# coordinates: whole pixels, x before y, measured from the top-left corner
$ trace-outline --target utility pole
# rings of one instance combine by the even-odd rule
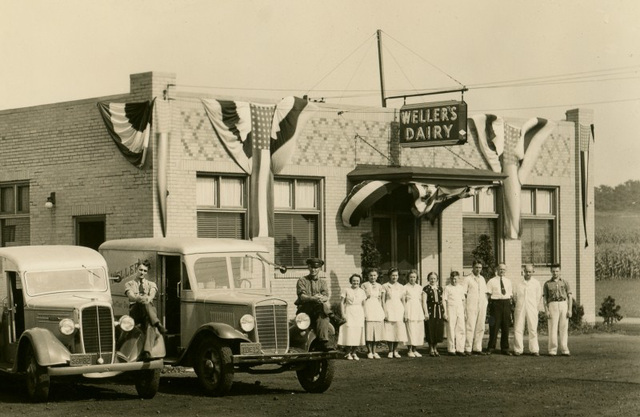
[[[384,79],[383,61],[382,52],[382,34],[380,29],[378,29],[377,32],[378,55],[379,61],[380,83],[381,91],[381,95],[382,107],[386,108],[385,88]]]

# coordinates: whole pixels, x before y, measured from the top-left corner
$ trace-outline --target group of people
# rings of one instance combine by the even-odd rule
[[[379,342],[386,342],[388,349],[387,358],[400,358],[399,343],[407,345],[407,357],[422,357],[417,348],[423,346],[426,337],[430,356],[439,356],[438,346],[444,339],[444,327],[447,326],[447,350],[449,355],[465,356],[476,355],[489,355],[496,352],[498,333],[502,333],[499,352],[506,355],[522,355],[525,324],[528,331],[528,350],[531,355],[539,356],[537,332],[539,302],[543,303],[548,322],[549,337],[548,354],[554,356],[559,353],[569,357],[568,341],[568,321],[571,316],[572,302],[570,285],[560,277],[560,265],[551,266],[551,278],[541,287],[538,281],[532,278],[535,272],[532,264],[524,267],[523,279],[514,282],[506,276],[507,269],[505,264],[498,265],[496,276],[487,281],[481,274],[483,266],[482,261],[474,261],[471,274],[461,280],[459,271],[452,271],[447,286],[441,287],[437,273],[431,271],[427,276],[427,286],[421,287],[417,270],[409,270],[405,285],[399,284],[399,269],[391,268],[388,272],[388,283],[378,283],[379,273],[377,267],[364,270],[364,279],[357,273],[349,277],[349,287],[342,292],[340,305],[344,323],[340,326],[337,343],[345,348],[348,360],[359,360],[357,353],[359,347],[366,345],[368,359],[381,359],[376,349]],[[318,339],[325,342],[325,347],[330,348],[331,318],[326,281],[317,278],[324,261],[313,257],[307,261],[310,273],[297,282],[298,311],[310,314]],[[490,329],[487,347],[482,348],[487,308],[490,314]],[[514,304],[514,351],[509,348],[509,329],[511,320],[512,308]]]

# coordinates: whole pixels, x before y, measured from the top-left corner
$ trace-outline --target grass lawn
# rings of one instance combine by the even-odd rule
[[[621,306],[620,314],[624,317],[640,318],[640,280],[608,280],[606,281],[596,281],[595,299],[596,313],[598,312],[601,304],[606,297],[610,295],[615,299],[616,303]],[[623,317],[621,323],[625,322]]]

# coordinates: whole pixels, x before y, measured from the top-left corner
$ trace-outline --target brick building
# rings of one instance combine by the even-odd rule
[[[306,273],[304,258],[316,255],[326,260],[325,272],[335,302],[351,273],[359,272],[363,234],[371,232],[382,255],[383,267],[397,265],[404,271],[416,267],[422,276],[436,270],[444,280],[452,269],[469,272],[479,234],[489,234],[498,260],[507,264],[510,277],[519,279],[522,264],[534,261],[539,281],[548,280],[550,263],[561,262],[563,276],[572,286],[576,300],[585,307],[585,320],[595,321],[594,245],[585,246],[585,241],[594,242],[593,188],[587,188],[586,228],[582,205],[581,157],[591,140],[580,133],[594,121],[591,110],[577,109],[566,111],[566,120],[556,122],[519,191],[521,227],[517,238],[504,238],[504,174],[492,171],[475,136],[458,146],[409,148],[398,145],[398,109],[334,106],[319,104],[298,138],[289,163],[274,177],[274,227],[271,235],[254,238],[273,250],[275,261],[291,267],[285,275],[274,273],[273,290],[293,302],[296,278]],[[131,75],[130,93],[55,104],[0,111],[0,211],[1,245],[42,244],[79,244],[95,247],[107,239],[159,236],[231,236],[250,239],[249,223],[253,214],[250,178],[220,142],[201,100],[213,98],[205,92],[185,92],[176,87],[176,75],[154,72]],[[112,142],[96,105],[100,102],[141,102],[156,98],[147,163],[140,169],[127,161]],[[413,182],[433,183],[443,187],[466,185],[483,188],[449,206],[432,221],[411,214],[412,195],[407,187]],[[346,227],[342,219],[343,201],[359,182],[378,179],[404,184],[370,206],[357,226]],[[166,215],[157,187],[166,179]],[[506,118],[505,122],[521,127],[526,120]],[[52,208],[44,207],[50,197],[56,197]],[[253,100],[273,106],[277,101]],[[166,177],[158,168],[166,166]],[[593,156],[584,160],[593,165]]]

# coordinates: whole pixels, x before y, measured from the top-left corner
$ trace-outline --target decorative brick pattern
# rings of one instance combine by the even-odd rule
[[[30,182],[30,244],[75,244],[74,216],[90,214],[105,215],[107,239],[132,237],[161,236],[157,189],[157,133],[168,134],[168,236],[193,236],[197,234],[196,178],[198,173],[226,173],[244,175],[217,138],[206,115],[199,95],[170,93],[171,100],[165,100],[165,91],[176,82],[175,74],[154,73],[132,74],[130,93],[72,102],[0,111],[0,182],[24,180]],[[351,273],[360,272],[361,235],[372,228],[371,218],[364,218],[358,227],[343,227],[340,217],[340,205],[351,188],[345,176],[359,164],[469,169],[490,169],[473,139],[460,146],[421,148],[402,148],[397,142],[396,126],[397,112],[393,110],[355,108],[337,111],[330,106],[318,104],[319,109],[301,132],[292,160],[279,175],[320,179],[322,184],[321,255],[326,261],[324,276],[330,286],[332,303],[337,303]],[[585,249],[581,218],[579,183],[579,149],[577,123],[587,126],[592,122],[593,112],[577,109],[567,112],[567,121],[561,121],[545,143],[526,185],[559,187],[560,200],[558,208],[559,250],[564,276],[571,284],[589,319],[594,318],[593,233],[593,198],[591,194],[588,216],[588,236],[591,246]],[[135,168],[121,156],[108,135],[96,106],[99,101],[127,102],[149,100],[156,97],[156,104],[149,160],[144,169]],[[462,270],[462,202],[457,202],[445,210],[434,226],[425,220],[420,222],[419,268],[422,279],[430,271],[440,272],[443,284],[451,270]],[[272,281],[272,291],[288,301],[293,313],[296,278],[307,273],[305,269],[297,269]],[[504,258],[514,277],[520,272],[520,241],[507,241],[503,243]],[[44,209],[45,197],[56,191],[57,203],[53,212]],[[514,126],[522,126],[522,119],[505,119]],[[537,277],[543,282],[546,271],[540,270]]]

